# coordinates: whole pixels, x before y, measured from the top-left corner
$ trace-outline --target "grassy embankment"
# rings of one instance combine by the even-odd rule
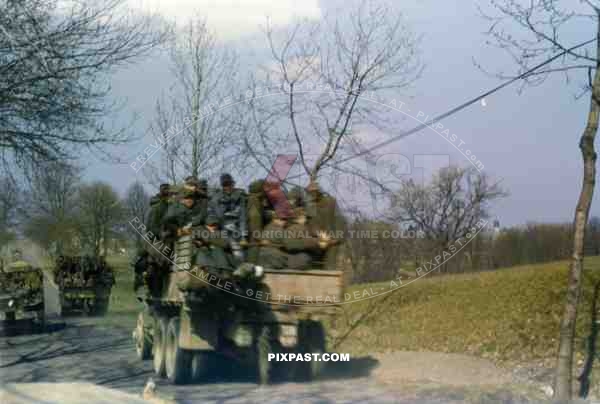
[[[331,341],[338,351],[361,355],[375,351],[404,350],[422,350],[473,354],[498,361],[554,359],[558,343],[559,325],[564,303],[568,266],[567,262],[555,262],[546,264],[522,266],[481,273],[443,276],[425,278],[399,289],[384,301],[379,298],[344,306],[343,315],[335,320]],[[600,257],[592,257],[585,260],[584,288],[577,325],[577,344],[578,359],[582,358],[591,327],[591,311],[594,286],[600,282]],[[354,326],[353,330],[346,339],[341,340],[347,331]],[[361,285],[349,289],[365,287]]]

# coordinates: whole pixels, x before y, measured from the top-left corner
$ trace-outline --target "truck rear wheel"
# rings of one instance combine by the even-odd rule
[[[159,377],[164,377],[166,373],[165,372],[166,346],[166,338],[168,322],[168,318],[161,316],[159,317],[155,317],[153,328],[153,363],[155,374]]]
[[[313,354],[314,353],[321,355],[326,352],[326,338],[324,329],[321,323],[314,321],[301,321],[299,329],[299,333],[300,353],[304,354],[307,353]],[[304,362],[297,362],[300,367],[299,375],[302,379],[311,381],[316,379],[321,375],[324,366],[324,362],[315,360]]]
[[[257,377],[259,385],[265,385],[270,383],[271,379],[271,364],[267,357],[272,351],[271,335],[270,330],[266,325],[260,329],[256,344],[257,372]]]
[[[135,333],[135,337],[136,351],[137,355],[140,360],[146,360],[151,358],[153,346],[152,345],[151,337],[147,330],[143,313],[139,313],[136,326]]]
[[[180,347],[179,343],[180,327],[180,321],[178,317],[174,317],[169,322],[166,335],[165,365],[167,378],[174,384],[182,384],[188,381],[190,371],[191,353],[188,351]]]
[[[203,378],[207,376],[210,366],[210,362],[211,358],[210,353],[201,351],[193,352],[190,364],[190,373],[189,375],[190,381],[195,382],[201,381]]]
[[[43,308],[35,312],[36,313],[35,318],[38,328],[42,331],[45,329],[46,320],[45,315],[45,311]]]
[[[96,315],[103,316],[107,313],[109,305],[109,298],[105,297],[101,297],[103,298],[96,298],[94,304],[94,314]]]
[[[94,305],[92,299],[88,298],[83,298],[82,301],[82,307],[83,311],[86,316],[92,316],[94,313]]]

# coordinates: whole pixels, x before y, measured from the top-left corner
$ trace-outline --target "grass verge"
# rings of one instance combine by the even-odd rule
[[[559,325],[564,303],[568,266],[567,262],[556,262],[546,264],[522,266],[481,273],[441,276],[422,279],[398,290],[385,300],[381,297],[344,306],[342,314],[331,323],[332,344],[340,351],[361,355],[375,351],[384,352],[390,350],[422,350],[471,354],[500,361],[513,360],[533,360],[554,357],[558,344]],[[600,281],[600,257],[586,258],[583,291],[577,323],[577,344],[578,358],[582,357],[591,328],[591,311],[594,286]],[[356,285],[349,290],[362,289],[366,285]]]

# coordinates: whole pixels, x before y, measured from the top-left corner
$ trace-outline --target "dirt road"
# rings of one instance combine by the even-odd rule
[[[428,382],[400,383],[393,379],[384,380],[379,376],[391,374],[379,366],[380,360],[370,357],[353,359],[350,363],[339,363],[328,368],[324,380],[313,383],[292,383],[281,381],[267,387],[258,387],[246,371],[223,360],[215,370],[212,379],[202,384],[172,387],[162,380],[156,380],[157,394],[171,402],[215,402],[236,403],[249,402],[272,403],[284,401],[289,402],[347,402],[452,403],[472,402],[499,403],[514,403],[539,402],[539,394],[535,399],[505,387],[492,389],[470,388],[463,386],[446,386],[433,379]],[[65,328],[44,334],[0,338],[0,376],[6,398],[8,390],[15,391],[14,383],[87,382],[140,396],[149,378],[153,377],[150,361],[141,362],[136,359],[131,340],[131,330],[95,324],[93,318],[68,320]],[[29,391],[47,399],[43,391],[49,385],[40,383],[39,388],[28,386]],[[78,402],[76,391],[69,395],[70,402]],[[87,396],[80,401],[94,402],[93,397]]]

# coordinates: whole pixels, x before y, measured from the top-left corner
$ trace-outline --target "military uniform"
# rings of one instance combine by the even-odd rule
[[[258,180],[250,184],[247,205],[248,239],[250,246],[248,249],[247,260],[252,263],[258,263],[259,247],[257,244],[260,239],[260,235],[271,218],[273,213],[273,209],[264,191],[264,180]]]
[[[161,221],[168,209],[170,201],[170,197],[169,184],[161,184],[159,193],[150,199],[150,208],[144,219],[146,230],[152,233],[155,238],[160,238],[161,226]],[[143,275],[146,271],[149,264],[149,253],[151,250],[146,243],[142,242],[142,244],[133,265],[135,275],[134,282],[134,291],[135,291],[144,284]]]
[[[305,196],[303,190],[298,186],[294,186],[288,193],[287,197],[290,203],[294,209],[300,208],[305,206]]]
[[[176,201],[170,205],[162,221],[161,225],[163,234],[170,238],[175,238],[177,235],[177,230],[191,224],[195,225],[199,224],[205,220],[207,213],[207,198],[201,197],[194,191],[184,191],[184,197],[190,197],[194,198],[194,204],[189,208],[180,201]]]
[[[247,194],[241,189],[233,188],[234,184],[232,177],[228,174],[222,174],[221,179],[222,189],[215,192],[208,205],[208,216],[217,220],[219,228],[226,233],[232,253],[242,262],[245,258],[240,243],[243,240],[247,240],[248,236],[247,201]],[[225,191],[229,188],[229,192]]]
[[[263,266],[270,269],[283,269],[287,267],[288,263],[288,255],[285,250],[285,230],[285,219],[279,220],[274,219],[271,223],[267,224],[263,230],[261,240],[264,244],[260,246],[258,260],[259,265]],[[279,222],[283,220],[283,224]]]
[[[160,237],[165,244],[173,249],[173,244],[177,238],[180,229],[197,221],[203,221],[206,215],[207,205],[205,196],[201,191],[198,182],[188,182],[183,185],[183,189],[179,191],[178,200],[168,203],[166,213],[163,214],[157,226]],[[166,272],[168,272],[168,268],[170,261],[161,253],[152,248],[148,250],[153,258],[154,264],[151,271],[147,273],[147,283],[153,285],[152,289],[157,293],[161,290],[161,286]],[[183,203],[183,199],[189,199],[193,200],[193,204],[189,207]]]
[[[150,208],[147,214],[144,222],[146,227],[146,231],[152,232],[154,237],[160,237],[161,223],[162,218],[163,218],[168,210],[170,204],[168,197],[161,197],[158,195],[155,196],[150,199]]]
[[[243,261],[231,253],[230,242],[226,237],[222,237],[223,233],[217,231],[211,234],[208,229],[195,235],[196,247],[195,265],[204,268],[234,271]],[[204,223],[208,225],[218,225],[218,219],[213,216],[207,216]]]
[[[343,230],[344,225],[342,216],[337,213],[337,203],[334,197],[322,192],[316,183],[311,183],[307,188],[307,199],[306,204],[307,214],[309,218],[310,225],[315,232],[323,231],[335,235],[337,230]],[[337,257],[339,249],[337,243],[328,247],[325,252],[323,259],[323,265],[324,269],[334,270],[337,266]]]
[[[216,191],[209,204],[209,215],[218,218],[220,227],[226,230],[229,225],[233,225],[232,230],[234,227],[236,232],[246,237],[248,233],[247,214],[247,197],[245,193],[242,189],[235,188],[231,193],[226,193],[221,190]]]
[[[290,269],[306,269],[323,259],[324,250],[321,246],[317,235],[311,226],[304,221],[306,217],[303,209],[296,208],[294,222],[287,227],[285,232],[284,247],[288,254],[287,267]]]

